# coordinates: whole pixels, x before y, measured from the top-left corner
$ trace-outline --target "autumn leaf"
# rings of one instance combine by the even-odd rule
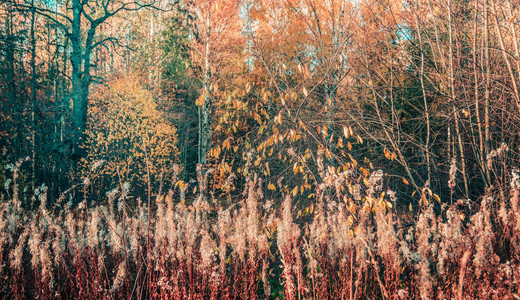
[[[298,191],[298,186],[295,186],[291,193],[292,193],[293,197],[295,197],[297,195]]]

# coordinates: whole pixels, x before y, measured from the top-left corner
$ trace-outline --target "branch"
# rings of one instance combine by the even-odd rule
[[[94,20],[93,21],[97,26],[102,23],[107,19],[115,15],[121,11],[135,11],[146,8],[149,8],[165,12],[169,11],[169,9],[163,9],[159,7],[155,6],[155,0],[151,3],[147,4],[143,4],[137,1],[128,2],[124,3],[113,11],[110,11],[108,6],[109,6],[112,0],[108,0],[105,2],[103,2],[102,6],[104,11],[104,15]],[[175,0],[172,6],[178,4],[180,0]]]
[[[91,51],[92,50],[99,46],[104,45],[105,42],[109,42],[109,41],[113,43],[113,44],[115,43],[119,45],[121,45],[118,40],[118,38],[114,37],[108,37],[106,38],[101,40],[95,43],[91,46],[89,47]]]
[[[40,8],[33,5],[19,4],[15,3],[14,5],[18,10],[22,11],[26,11],[33,10],[40,15],[50,20],[60,27],[61,27],[63,31],[64,31],[66,36],[70,36],[69,28],[63,23],[59,21],[58,20],[58,19],[50,15],[51,14],[52,14],[56,15],[65,19],[69,22],[72,23],[72,19],[69,17],[61,13],[47,9],[43,8]]]
[[[118,52],[116,45],[117,46],[128,49],[132,51],[135,50],[127,46],[121,44],[117,38],[111,37],[112,38],[107,38],[103,40],[98,42],[93,46],[91,48],[91,52],[96,47],[100,46],[105,48],[112,58],[112,60],[114,56],[107,45],[106,46],[105,42],[109,42],[111,43],[115,53],[123,58],[124,54]]]

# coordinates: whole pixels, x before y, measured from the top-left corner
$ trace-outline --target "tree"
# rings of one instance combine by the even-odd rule
[[[161,86],[162,94],[165,99],[162,106],[165,111],[170,114],[170,118],[178,130],[178,144],[180,155],[180,161],[183,167],[180,177],[187,182],[191,179],[196,177],[196,166],[198,162],[198,114],[199,112],[198,107],[195,103],[201,88],[200,78],[195,74],[193,63],[191,59],[192,49],[192,39],[190,39],[190,29],[188,25],[189,17],[179,7],[166,21],[159,45],[161,54],[160,59],[161,63],[160,67],[162,71],[161,78]]]
[[[178,162],[177,135],[177,130],[163,115],[158,109],[152,93],[142,87],[140,78],[131,75],[108,82],[108,87],[103,87],[96,91],[93,103],[89,107],[89,120],[87,124],[85,147],[87,155],[82,161],[83,168],[82,172],[84,177],[89,174],[91,165],[96,162],[105,161],[96,190],[104,190],[119,187],[120,183],[129,182],[135,191],[143,191],[146,185],[146,179],[149,173],[150,182],[154,183],[154,188],[158,188],[157,183],[161,182],[168,183],[174,171],[174,164]]]
[[[155,1],[148,2],[111,0],[103,1],[94,1],[72,0],[63,6],[63,11],[57,11],[49,8],[44,4],[38,8],[32,4],[20,4],[19,6],[26,9],[30,9],[54,22],[59,27],[70,42],[71,48],[70,62],[72,67],[71,71],[72,95],[72,117],[73,129],[70,138],[72,149],[72,158],[77,159],[81,158],[80,147],[86,127],[89,98],[89,90],[92,83],[96,81],[93,71],[92,55],[99,47],[106,47],[110,44],[116,45],[120,42],[115,36],[100,37],[98,33],[100,27],[112,17],[122,12],[139,10],[145,8],[155,8]]]
[[[234,52],[244,46],[243,38],[240,33],[242,27],[239,16],[240,8],[240,1],[236,0],[217,1],[213,0],[198,0],[188,2],[186,8],[194,20],[192,28],[195,38],[193,45],[193,60],[200,69],[200,76],[202,84],[202,91],[200,96],[197,101],[199,108],[199,128],[198,161],[200,164],[205,165],[207,161],[206,156],[211,147],[212,124],[214,100],[219,74],[224,73],[220,69],[225,66],[226,59],[231,60],[238,53]]]

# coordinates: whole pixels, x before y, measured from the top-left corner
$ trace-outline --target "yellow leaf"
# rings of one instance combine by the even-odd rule
[[[392,152],[391,155],[391,160],[393,160],[397,159],[397,154],[394,152]]]
[[[341,148],[345,147],[343,145],[343,140],[340,136],[338,139],[338,141],[336,145],[337,148]]]
[[[349,131],[347,126],[343,126],[343,132],[345,137],[348,138],[350,136]]]
[[[441,200],[440,198],[437,194],[433,194],[433,196],[440,204]]]
[[[328,160],[329,159],[331,158],[331,154],[329,150],[330,149],[325,149],[325,156]]]
[[[385,159],[386,157],[389,161],[391,159],[391,155],[389,150],[385,148],[384,151]]]
[[[213,155],[216,159],[217,158],[220,156],[221,150],[220,146],[217,145],[217,147],[213,149]]]
[[[197,105],[202,107],[204,105],[205,101],[206,94],[204,91],[197,99],[195,103]]]
[[[322,134],[325,139],[328,135],[328,130],[327,126],[324,125],[322,128]]]
[[[182,189],[186,186],[188,185],[183,181],[181,180],[177,182],[176,185],[177,187],[178,185],[179,189]]]
[[[230,141],[229,138],[227,139],[223,142],[223,148],[228,149],[232,148],[231,147]]]
[[[403,183],[407,185],[409,185],[409,182],[404,178],[402,178]]]
[[[359,171],[362,171],[364,177],[369,177],[370,173],[371,172],[366,169],[362,167],[358,168],[361,170]]]
[[[298,192],[298,186],[297,186],[292,190],[292,194],[294,198],[297,194]]]
[[[423,193],[420,199],[419,203],[420,205],[424,205],[427,206],[429,202],[428,201],[425,194]]]
[[[308,92],[306,88],[304,86],[303,88],[303,92],[306,98],[308,96]]]
[[[254,118],[258,123],[260,126],[262,123],[262,121],[261,116],[256,113],[255,112],[253,116]]]
[[[274,118],[274,122],[277,124],[282,124],[282,114],[281,112]]]

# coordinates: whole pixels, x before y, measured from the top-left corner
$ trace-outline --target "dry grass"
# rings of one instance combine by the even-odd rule
[[[482,199],[480,206],[469,214],[463,203],[435,208],[433,204],[422,207],[412,224],[403,224],[396,212],[384,205],[386,199],[397,201],[393,192],[387,191],[384,199],[378,199],[383,191],[381,172],[374,172],[363,192],[367,205],[361,207],[354,213],[348,202],[337,197],[338,185],[351,175],[347,172],[339,174],[322,169],[324,181],[318,186],[316,207],[309,222],[297,224],[291,197],[286,197],[281,208],[273,210],[263,196],[260,182],[247,181],[242,202],[228,208],[220,208],[201,194],[192,205],[187,205],[171,191],[166,197],[158,196],[151,210],[141,200],[134,206],[128,205],[123,186],[108,193],[106,204],[89,205],[82,203],[76,208],[48,210],[45,187],[40,188],[37,194],[40,206],[34,213],[22,210],[17,193],[0,205],[0,241],[2,264],[0,270],[0,292],[4,298],[39,298],[90,299],[113,298],[214,299],[241,299],[282,297],[288,299],[434,299],[495,299],[518,298],[520,279],[520,180],[517,169],[512,171],[508,197],[498,198],[490,194]],[[357,194],[362,187],[357,185],[351,190]]]

